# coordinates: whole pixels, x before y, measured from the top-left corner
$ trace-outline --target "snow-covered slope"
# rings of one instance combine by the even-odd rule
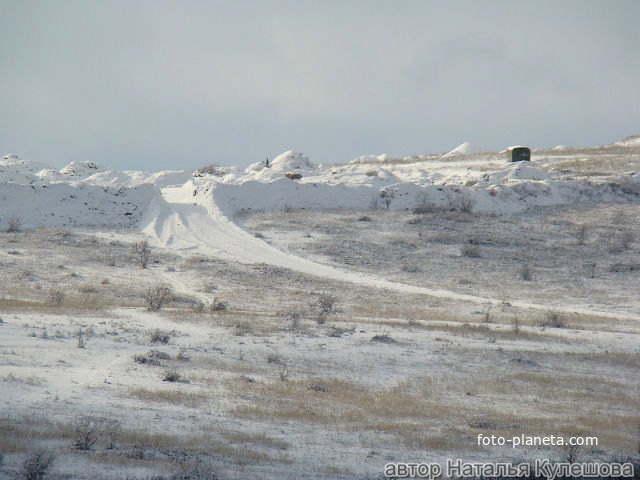
[[[0,199],[2,203],[0,226],[12,215],[20,215],[25,225],[69,226],[82,225],[135,226],[153,200],[161,201],[161,189],[185,185],[195,201],[209,209],[215,206],[216,211],[230,218],[238,212],[252,210],[279,210],[287,208],[370,208],[411,209],[421,202],[440,209],[460,209],[463,203],[477,212],[503,214],[526,211],[530,207],[567,204],[589,201],[636,200],[640,189],[639,169],[602,176],[567,174],[567,169],[554,169],[553,153],[542,159],[524,163],[508,163],[501,154],[476,153],[480,148],[466,141],[441,160],[435,157],[410,157],[405,161],[388,163],[386,156],[362,157],[345,165],[318,166],[301,153],[286,151],[268,164],[259,161],[245,170],[231,167],[218,167],[215,175],[206,174],[195,176],[186,171],[163,171],[155,173],[108,170],[92,162],[73,162],[60,170],[38,162],[23,160],[15,155],[5,155],[0,161]],[[617,143],[628,145],[636,144],[640,137],[634,136]],[[557,161],[572,159],[560,150]],[[302,177],[292,180],[286,177],[292,172]]]
[[[467,155],[479,153],[485,151],[481,147],[470,142],[464,142],[456,147],[452,150],[444,155],[444,157],[447,157],[461,155]]]

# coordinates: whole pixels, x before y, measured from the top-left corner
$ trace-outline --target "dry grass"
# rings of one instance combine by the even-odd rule
[[[149,389],[142,387],[136,387],[129,390],[130,396],[145,401],[157,402],[178,405],[183,405],[191,407],[197,407],[207,402],[209,397],[205,392],[190,392],[174,389],[165,389],[161,390],[153,389]]]
[[[382,419],[409,420],[417,421],[427,419],[440,418],[455,414],[456,407],[435,401],[431,398],[428,379],[413,387],[403,384],[395,385],[387,389],[373,390],[356,383],[328,378],[281,382],[236,384],[237,393],[251,394],[255,399],[251,405],[241,405],[233,409],[233,414],[241,418],[276,419],[284,421],[297,421],[309,423],[350,425],[365,429],[369,425]],[[322,390],[315,390],[310,387],[321,387]]]
[[[233,444],[253,444],[261,447],[284,450],[290,447],[290,443],[283,440],[272,437],[262,432],[254,432],[250,433],[244,432],[226,432],[222,433],[222,437],[227,441]]]
[[[61,315],[82,314],[86,315],[103,314],[115,305],[97,295],[66,295],[62,305],[52,305],[46,300],[33,300],[13,298],[0,298],[0,312],[7,313],[41,313]]]
[[[637,155],[635,158],[630,155],[615,156],[600,158],[569,159],[556,162],[552,164],[552,168],[557,171],[566,170],[570,170],[580,175],[589,176],[603,176],[617,174],[637,168]]]
[[[7,453],[14,453],[31,451],[38,442],[46,440],[71,440],[73,437],[73,432],[71,428],[65,425],[57,424],[41,418],[16,419],[14,418],[5,417],[0,419],[0,451]]]

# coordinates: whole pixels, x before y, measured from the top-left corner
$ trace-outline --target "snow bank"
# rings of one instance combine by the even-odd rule
[[[633,135],[626,138],[621,141],[615,143],[614,145],[620,146],[631,147],[639,147],[640,145],[640,135]]]
[[[68,177],[73,177],[76,179],[84,179],[96,173],[104,171],[106,169],[93,162],[85,161],[77,162],[79,161],[74,161],[63,167],[60,171],[61,174]]]
[[[151,184],[161,188],[171,186],[182,185],[189,181],[192,177],[192,173],[184,170],[178,171],[162,171],[155,173],[150,173],[139,171],[124,171],[109,170],[89,176],[85,181],[96,185],[111,186],[137,186],[145,184]]]
[[[287,151],[274,158],[269,167],[275,170],[286,171],[299,170],[310,171],[318,169],[316,165],[309,161],[308,157],[304,156],[302,153],[290,151]]]
[[[478,153],[485,151],[481,147],[470,142],[464,142],[456,147],[452,150],[444,155],[442,156],[447,157],[461,155],[466,155]]]
[[[62,183],[23,185],[11,183],[0,184],[0,199],[2,203],[2,210],[0,220],[0,229],[6,229],[8,220],[13,216],[18,217],[24,227],[32,228],[39,227],[79,227],[100,226],[118,228],[134,228],[142,217],[147,207],[153,199],[161,199],[160,190],[150,185],[128,188],[124,187],[112,188],[81,183],[76,185]]]

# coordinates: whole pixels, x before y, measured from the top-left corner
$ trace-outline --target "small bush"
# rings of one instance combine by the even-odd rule
[[[79,415],[74,420],[73,426],[75,439],[74,444],[75,447],[81,450],[90,450],[97,441],[99,437],[102,427],[102,420],[96,417],[89,415]]]
[[[524,264],[520,269],[520,278],[524,281],[531,281],[533,278],[533,274],[532,270],[528,264]]]
[[[267,363],[274,364],[281,364],[283,363],[283,359],[278,353],[275,352],[271,353],[267,356]]]
[[[163,331],[159,329],[154,329],[150,334],[150,339],[151,343],[157,343],[168,344],[173,333],[171,332]]]
[[[332,294],[324,292],[326,293],[321,293],[313,306],[317,313],[316,319],[317,323],[321,324],[325,323],[327,318],[330,314],[334,313],[336,308],[337,302],[337,298]]]
[[[369,217],[370,216],[365,215],[361,216],[360,216],[357,220],[361,222],[369,222],[373,220]]]
[[[136,250],[138,263],[142,269],[146,269],[150,259],[151,251],[148,243],[145,239],[137,244]]]
[[[84,349],[85,347],[85,335],[82,329],[83,328],[79,328],[77,334],[76,333],[77,339],[77,348],[81,348]]]
[[[590,227],[586,224],[581,224],[577,226],[575,231],[575,235],[578,245],[584,245],[587,238]]]
[[[120,421],[116,419],[108,418],[103,420],[103,433],[106,441],[106,445],[107,449],[112,449],[116,448],[116,443],[119,436],[122,430],[122,425]]]
[[[47,298],[47,303],[52,306],[59,306],[63,304],[65,298],[65,294],[61,289],[54,288],[49,291]]]
[[[177,370],[173,369],[172,369],[165,372],[162,378],[163,381],[168,382],[179,382],[183,379],[181,375]]]
[[[20,232],[22,226],[22,222],[20,218],[14,215],[9,218],[8,221],[6,232],[9,233],[15,233]]]
[[[468,214],[472,214],[476,203],[475,199],[468,194],[462,194],[457,200],[455,206],[457,210],[463,213]]]
[[[426,202],[421,202],[413,208],[412,213],[418,215],[424,215],[428,214],[433,213],[435,209],[433,205],[431,205]]]
[[[29,456],[23,463],[21,473],[21,478],[28,480],[42,480],[53,463],[55,459],[55,455],[52,453],[44,451],[37,451]]]
[[[514,334],[518,335],[520,331],[520,321],[518,317],[516,316],[512,318],[511,324],[512,330]]]
[[[566,325],[566,323],[559,313],[555,311],[550,311],[545,314],[545,317],[543,325],[547,327],[558,328],[564,328]]]
[[[176,356],[176,360],[181,361],[190,361],[190,357],[187,355],[186,350],[185,348],[182,348]]]
[[[253,328],[249,322],[245,320],[241,320],[234,323],[233,328],[233,332],[235,336],[244,336],[253,334]]]
[[[173,296],[172,290],[168,287],[163,285],[155,285],[147,288],[144,298],[145,304],[148,311],[159,311],[168,303],[172,300]]]
[[[465,244],[461,249],[461,255],[465,257],[472,258],[479,258],[480,256],[480,249],[478,245],[476,244]]]
[[[160,366],[161,365],[159,361],[157,359],[150,357],[146,355],[134,355],[134,360],[136,363],[150,365],[156,366]]]
[[[79,287],[79,292],[85,294],[97,293],[98,292],[98,288],[94,286],[90,285],[84,285]]]
[[[383,334],[381,335],[376,335],[372,337],[371,341],[381,343],[396,343],[396,341],[392,337],[387,334]]]

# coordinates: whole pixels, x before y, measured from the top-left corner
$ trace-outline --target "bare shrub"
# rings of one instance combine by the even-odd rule
[[[483,314],[483,322],[486,323],[491,323],[492,321],[491,306],[489,306]]]
[[[75,418],[73,423],[74,435],[74,446],[81,450],[90,450],[96,443],[101,433],[103,420],[97,417],[89,415],[80,415]]]
[[[281,368],[279,373],[279,377],[282,382],[286,382],[288,380],[289,376],[289,371],[288,367],[286,363],[284,363]]]
[[[580,449],[581,447],[577,445],[568,445],[565,449],[564,455],[564,459],[567,463],[572,464],[576,463],[577,460],[579,455]]]
[[[581,224],[576,227],[575,231],[575,235],[578,245],[584,245],[587,238],[590,227],[588,224]]]
[[[52,288],[48,293],[47,299],[47,303],[52,306],[59,306],[63,304],[65,298],[65,294],[62,290],[57,288]]]
[[[79,287],[78,291],[81,293],[86,294],[96,293],[98,292],[98,288],[92,285],[84,285]]]
[[[137,249],[136,249],[138,264],[142,269],[146,269],[150,259],[151,252],[150,247],[147,241],[143,240],[137,244]]]
[[[436,210],[435,206],[427,202],[425,198],[413,208],[412,213],[418,215],[424,215],[432,213],[436,211]]]
[[[284,363],[284,362],[283,358],[276,352],[272,352],[274,353],[270,353],[267,357],[267,363],[274,364],[280,364]]]
[[[9,233],[16,233],[20,232],[22,226],[22,222],[20,218],[14,215],[8,219],[8,222],[6,232]]]
[[[377,335],[373,336],[371,340],[373,342],[390,344],[391,343],[396,343],[396,340],[394,339],[389,335],[385,333],[386,334]]]
[[[248,321],[244,320],[239,320],[234,323],[233,328],[233,334],[236,336],[244,336],[253,334],[254,332],[252,325]]]
[[[42,480],[45,476],[55,460],[55,455],[52,453],[40,450],[35,452],[25,459],[22,466],[21,474],[21,478],[25,480]]]
[[[482,255],[480,255],[480,250],[479,245],[475,244],[466,244],[462,246],[461,251],[461,255],[465,257],[472,258],[478,258]]]
[[[365,215],[358,217],[358,219],[357,220],[361,222],[369,222],[373,220],[369,217],[370,216]]]
[[[182,348],[178,353],[176,356],[176,360],[180,361],[184,361],[186,362],[190,361],[190,357],[187,355],[186,350],[185,348]]]
[[[330,314],[334,313],[336,308],[337,302],[337,297],[330,293],[325,292],[320,294],[315,303],[312,307],[316,310],[316,320],[318,324],[324,324],[327,318]]]
[[[173,294],[170,287],[163,285],[155,285],[147,288],[144,299],[146,307],[148,311],[159,311],[168,303],[172,300]]]
[[[596,271],[597,263],[595,262],[591,262],[586,265],[589,270],[589,274],[590,278],[595,278],[596,276]]]
[[[136,363],[150,365],[156,366],[160,366],[161,365],[160,361],[156,358],[148,355],[134,355],[134,360]]]
[[[122,424],[118,419],[108,418],[103,420],[103,432],[105,437],[107,449],[115,449],[116,447],[117,440],[122,430]]]
[[[511,325],[513,333],[517,335],[519,333],[520,329],[520,321],[518,317],[516,316],[514,316],[511,322]]]
[[[182,381],[182,376],[177,370],[173,369],[169,370],[167,370],[163,375],[162,380],[166,382],[178,382]]]
[[[84,349],[85,347],[85,335],[81,327],[80,327],[76,335],[77,337],[77,348],[81,348]]]
[[[298,332],[301,328],[301,315],[297,312],[291,311],[283,314],[284,319],[287,324],[283,329],[286,331],[294,332]]]
[[[455,203],[455,208],[459,211],[466,214],[470,214],[473,212],[476,202],[472,196],[467,193],[462,193],[457,199]]]
[[[526,281],[531,281],[533,278],[533,273],[531,267],[527,264],[523,264],[520,269],[520,276],[521,280]]]
[[[169,332],[158,329],[156,329],[150,332],[150,339],[151,343],[157,343],[168,344],[171,338],[174,334],[174,332]]]
[[[546,312],[544,320],[543,325],[547,327],[558,328],[566,328],[566,322],[558,312],[554,311],[550,311]]]
[[[170,360],[172,356],[168,353],[157,350],[152,349],[143,355],[135,355],[134,360],[136,363],[157,366],[161,366],[160,360]]]

